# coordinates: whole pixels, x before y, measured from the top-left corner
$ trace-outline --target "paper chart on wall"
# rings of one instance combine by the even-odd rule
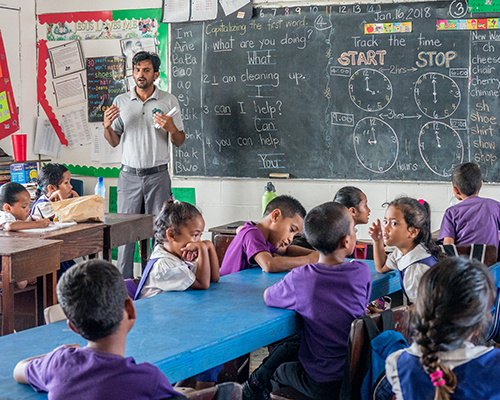
[[[37,122],[35,138],[34,149],[34,153],[41,154],[57,158],[61,157],[60,156],[61,148],[61,144],[56,134],[56,133],[49,120],[43,117],[38,117]]]
[[[217,0],[192,0],[191,9],[191,21],[195,21],[212,20],[216,19],[217,15],[218,8],[218,4]]]
[[[122,156],[122,147],[121,143],[117,146],[113,148],[106,140],[104,136],[104,128],[100,125],[94,127],[93,134],[91,152],[91,160],[96,162],[100,162],[101,164],[120,163]]]
[[[81,102],[85,101],[86,99],[85,91],[82,76],[79,74],[73,74],[73,75],[54,81],[53,82],[54,91],[56,99],[57,107],[64,107]]]
[[[62,114],[62,129],[68,141],[68,146],[72,149],[81,145],[91,144],[92,138],[87,120],[86,107],[83,106],[79,108]]]
[[[190,0],[163,0],[162,15],[162,22],[167,23],[184,22],[189,20],[190,12]]]
[[[79,41],[74,41],[66,44],[48,49],[52,74],[54,79],[72,73],[84,70],[85,68],[81,46]]]
[[[250,2],[249,0],[219,0],[220,3],[224,11],[226,16],[230,14],[231,14],[244,6]]]

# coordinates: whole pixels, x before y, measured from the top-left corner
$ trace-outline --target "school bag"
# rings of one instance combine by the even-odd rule
[[[380,331],[373,320],[368,316],[363,317],[370,341],[370,356],[367,361],[368,367],[368,371],[365,376],[361,389],[361,400],[392,400],[394,395],[390,384],[387,379],[385,371],[385,362],[387,357],[394,352],[408,347],[408,343],[401,333],[395,331],[395,325],[392,310],[386,310],[381,313],[382,325],[382,331]]]

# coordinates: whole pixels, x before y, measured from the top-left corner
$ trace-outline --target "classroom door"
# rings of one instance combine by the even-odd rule
[[[7,60],[12,87],[14,94],[15,101],[19,112],[19,106],[21,103],[21,76],[20,72],[21,58],[20,16],[20,8],[10,6],[0,5],[0,27],[6,52]]]

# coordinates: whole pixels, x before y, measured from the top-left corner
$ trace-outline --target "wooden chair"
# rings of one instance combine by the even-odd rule
[[[347,378],[343,384],[349,386],[347,391],[350,392],[352,400],[361,400],[360,391],[363,380],[366,373],[364,367],[370,352],[370,341],[366,330],[364,321],[360,318],[352,321],[349,340],[350,364],[346,368]],[[401,306],[392,309],[395,325],[395,330],[401,333],[405,339],[409,340],[409,327],[410,315],[408,306]],[[271,399],[276,400],[312,400],[290,386],[271,393]],[[382,320],[380,314],[373,314],[369,316],[375,323],[380,330],[382,327]]]
[[[40,292],[38,289],[36,284],[34,285],[29,284],[24,288],[15,287],[14,292],[14,302],[15,306],[14,325],[15,331],[17,332],[35,327],[39,325],[39,319],[42,316],[38,314],[38,307],[40,303]],[[0,335],[4,335],[1,331],[1,324],[3,316],[2,313],[3,298],[1,290],[0,292]],[[1,274],[0,276],[0,284],[1,282]]]
[[[234,239],[235,235],[225,234],[219,234],[221,233],[214,235],[213,242],[219,263],[219,267],[221,266],[223,258],[231,241]]]
[[[219,384],[214,387],[196,391],[197,390],[181,390],[181,393],[187,398],[191,400],[242,400],[242,388],[240,384],[233,382],[227,382],[225,383]],[[180,390],[176,386],[175,390]]]
[[[449,256],[465,256],[476,259],[482,262],[489,267],[497,262],[497,250],[496,246],[492,245],[456,245],[440,245],[442,252]]]

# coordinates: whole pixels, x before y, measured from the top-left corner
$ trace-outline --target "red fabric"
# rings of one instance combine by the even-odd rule
[[[62,13],[44,14],[38,15],[38,19],[40,24],[45,24],[63,22],[91,21],[105,20],[113,20],[112,11],[101,11],[97,12],[86,12],[66,13]]]

